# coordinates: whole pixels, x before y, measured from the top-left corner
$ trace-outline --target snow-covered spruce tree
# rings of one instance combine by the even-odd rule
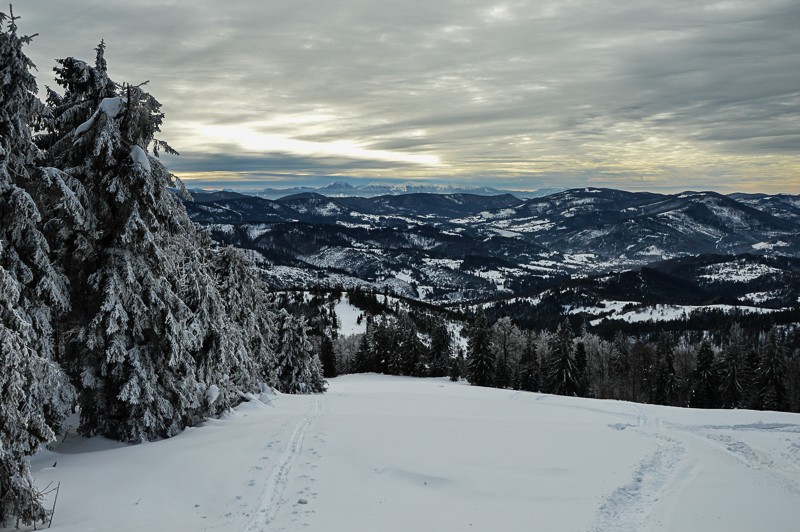
[[[163,119],[159,103],[140,87],[117,85],[108,78],[102,42],[93,65],[71,58],[60,60],[55,72],[65,94],[49,93],[52,118],[39,142],[47,152],[50,164],[58,165],[80,185],[91,228],[87,254],[69,266],[76,309],[67,337],[66,357],[73,376],[80,384],[82,412],[81,430],[85,434],[99,433],[130,442],[174,435],[183,428],[238,403],[246,393],[258,391],[260,380],[273,385],[275,364],[271,349],[271,330],[264,291],[249,270],[249,263],[233,251],[215,251],[209,238],[199,233],[170,189],[174,179],[149,151],[170,148],[154,138]],[[246,314],[249,304],[254,314]]]
[[[320,393],[325,391],[326,383],[322,376],[322,370],[319,358],[314,352],[307,335],[307,328],[304,318],[297,319],[284,310],[281,310],[278,316],[278,344],[276,348],[278,363],[278,388],[281,392],[294,394],[301,393]]]
[[[31,39],[17,35],[16,19],[11,11],[10,16],[0,13],[0,524],[13,519],[17,525],[44,521],[49,514],[41,504],[41,497],[31,478],[27,458],[54,436],[53,429],[66,415],[72,399],[71,389],[62,371],[54,361],[52,326],[53,315],[65,312],[70,307],[65,279],[50,261],[48,245],[39,227],[42,220],[38,207],[26,189],[38,188],[43,174],[33,167],[36,150],[32,140],[30,127],[42,109],[36,97],[36,83],[29,70],[34,67],[21,48]]]
[[[182,278],[191,280],[191,285],[183,292],[190,307],[196,309],[194,323],[202,340],[200,347],[195,353],[199,379],[209,391],[206,395],[207,414],[215,415],[239,403],[247,393],[259,389],[261,383],[277,387],[277,362],[273,348],[275,332],[272,303],[255,268],[240,251],[231,247],[214,248],[207,235],[202,235],[201,246],[195,249],[193,262],[184,262]],[[210,277],[203,282],[192,271],[207,271]],[[200,263],[208,257],[211,263],[204,267]]]
[[[467,378],[472,385],[488,387],[492,385],[494,374],[494,356],[491,350],[491,330],[483,313],[479,313],[477,318],[470,328],[467,349]]]
[[[107,78],[103,44],[98,47],[95,67],[70,59],[62,60],[57,80],[66,90],[63,98],[50,97],[55,103],[48,147],[52,162],[81,182],[86,191],[87,207],[96,225],[96,240],[86,262],[70,272],[74,278],[83,270],[87,283],[82,292],[73,292],[76,308],[81,310],[66,356],[74,375],[80,379],[81,431],[88,435],[100,433],[123,441],[139,441],[174,435],[201,416],[202,383],[197,382],[192,354],[200,340],[192,326],[193,310],[182,300],[176,275],[185,247],[193,245],[193,227],[169,189],[173,179],[161,164],[147,154],[163,118],[159,103],[139,87],[118,87]]]

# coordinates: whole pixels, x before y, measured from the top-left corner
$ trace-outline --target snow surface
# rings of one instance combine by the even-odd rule
[[[148,174],[151,170],[150,161],[145,151],[139,146],[135,144],[131,146],[130,152],[130,156],[133,163],[140,165]]]
[[[749,263],[742,260],[738,260],[734,262],[709,265],[704,268],[705,274],[698,276],[710,282],[750,282],[764,276],[783,273],[781,269],[758,263]]]
[[[363,311],[351,304],[345,299],[336,302],[334,310],[336,314],[339,326],[339,334],[343,336],[350,336],[356,334],[363,334],[366,330],[366,319],[362,319],[360,324],[358,321],[359,316],[363,316]]]
[[[653,321],[667,321],[684,319],[695,312],[717,310],[727,313],[740,312],[746,314],[762,314],[776,312],[782,309],[765,308],[752,306],[719,304],[694,306],[695,305],[675,305],[667,304],[645,305],[624,312],[623,307],[628,304],[636,302],[620,301],[616,302],[610,301],[604,301],[605,307],[577,307],[568,311],[572,313],[586,312],[590,314],[611,311],[607,316],[589,321],[591,325],[596,326],[604,320],[621,320],[631,323]]]
[[[76,128],[75,133],[76,136],[84,133],[92,127],[98,113],[102,112],[113,119],[117,117],[127,102],[126,98],[118,97],[113,97],[111,98],[104,98],[99,104],[98,108],[92,116]]]
[[[752,245],[751,247],[756,250],[771,250],[776,247],[785,247],[789,245],[787,242],[781,241],[780,240],[774,243],[764,242],[760,242]]]
[[[473,387],[443,379],[420,379],[355,374],[332,379],[328,394],[312,396],[269,395],[271,405],[256,401],[241,405],[233,414],[163,441],[130,446],[100,438],[71,438],[36,456],[32,464],[38,485],[62,483],[52,531],[238,530],[405,531],[655,530],[708,531],[755,530],[796,530],[800,515],[800,415],[787,413],[682,409]]]

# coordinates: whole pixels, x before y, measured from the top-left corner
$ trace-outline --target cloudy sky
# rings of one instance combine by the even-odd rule
[[[701,189],[800,193],[800,3],[796,0],[721,1],[605,0],[512,1],[442,0],[178,0],[26,0],[15,5],[22,33],[40,33],[26,51],[38,66],[39,85],[52,85],[51,69],[55,58],[71,56],[92,60],[99,39],[106,40],[110,75],[117,83],[150,80],[150,92],[163,103],[166,118],[162,136],[182,154],[167,160],[168,166],[190,184],[230,188],[321,184],[342,178],[353,183],[386,179],[489,185],[520,190],[591,185],[654,191]]]

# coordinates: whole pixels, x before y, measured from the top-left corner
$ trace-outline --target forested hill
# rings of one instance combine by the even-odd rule
[[[530,295],[586,277],[597,280],[592,291],[616,298],[663,303],[751,303],[755,299],[790,305],[787,298],[798,292],[797,260],[800,255],[800,197],[785,195],[722,195],[708,192],[673,194],[634,193],[608,189],[573,189],[526,201],[511,195],[415,194],[361,198],[334,198],[312,193],[272,200],[227,192],[196,192],[186,206],[191,219],[209,229],[216,240],[253,250],[257,258],[272,266],[269,281],[274,287],[308,287],[320,284],[385,288],[405,296],[444,305]],[[632,272],[617,279],[611,272]]]

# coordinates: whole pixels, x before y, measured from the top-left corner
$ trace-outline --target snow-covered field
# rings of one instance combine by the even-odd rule
[[[393,531],[668,530],[796,530],[800,521],[800,414],[745,411],[700,411],[472,387],[442,379],[419,379],[356,374],[332,379],[329,392],[320,396],[274,396],[270,405],[259,402],[245,403],[226,419],[214,420],[168,440],[129,447],[106,440],[71,438],[34,458],[37,484],[62,483],[52,531],[128,530],[247,530]]]

